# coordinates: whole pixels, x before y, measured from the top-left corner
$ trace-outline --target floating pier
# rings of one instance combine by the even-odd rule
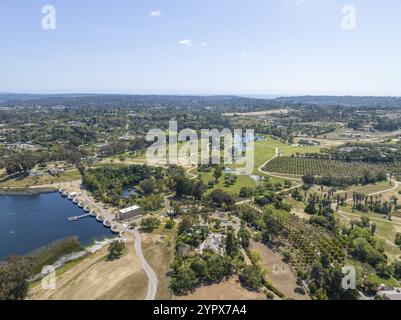
[[[77,216],[73,216],[66,219],[70,222],[76,221],[82,218],[88,217],[90,215],[88,214],[84,214],[86,215]]]

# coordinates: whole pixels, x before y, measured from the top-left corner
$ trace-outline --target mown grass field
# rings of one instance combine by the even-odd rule
[[[223,175],[219,180],[219,181],[212,189],[208,189],[207,192],[208,193],[212,192],[215,189],[221,189],[228,193],[232,195],[238,195],[242,187],[250,187],[254,188],[256,187],[256,183],[253,179],[248,176],[237,176],[237,180],[235,184],[231,186],[226,187],[224,184],[224,173]],[[197,173],[201,178],[203,182],[207,185],[209,181],[214,179],[213,176],[213,171],[209,172],[199,172]]]

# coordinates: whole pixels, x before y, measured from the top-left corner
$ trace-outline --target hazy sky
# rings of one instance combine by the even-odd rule
[[[76,92],[190,94],[259,94],[263,95],[318,94],[390,95],[401,95],[401,0],[163,0],[0,0],[0,92]],[[56,30],[42,29],[42,7],[48,3],[56,8]],[[343,5],[353,5],[356,11],[356,30],[344,30],[343,25]]]

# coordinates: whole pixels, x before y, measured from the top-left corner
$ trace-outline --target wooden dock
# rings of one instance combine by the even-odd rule
[[[83,214],[85,215],[77,216],[73,216],[66,219],[70,222],[76,221],[82,218],[84,218],[90,216],[90,214]]]

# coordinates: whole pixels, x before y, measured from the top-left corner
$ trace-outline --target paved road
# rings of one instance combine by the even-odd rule
[[[148,289],[147,294],[145,298],[145,300],[155,300],[157,292],[158,286],[158,279],[156,274],[152,268],[148,263],[143,255],[141,243],[141,235],[139,231],[135,230],[130,230],[135,236],[135,250],[138,257],[140,259],[141,265],[143,269],[147,275],[149,280],[148,283]]]

